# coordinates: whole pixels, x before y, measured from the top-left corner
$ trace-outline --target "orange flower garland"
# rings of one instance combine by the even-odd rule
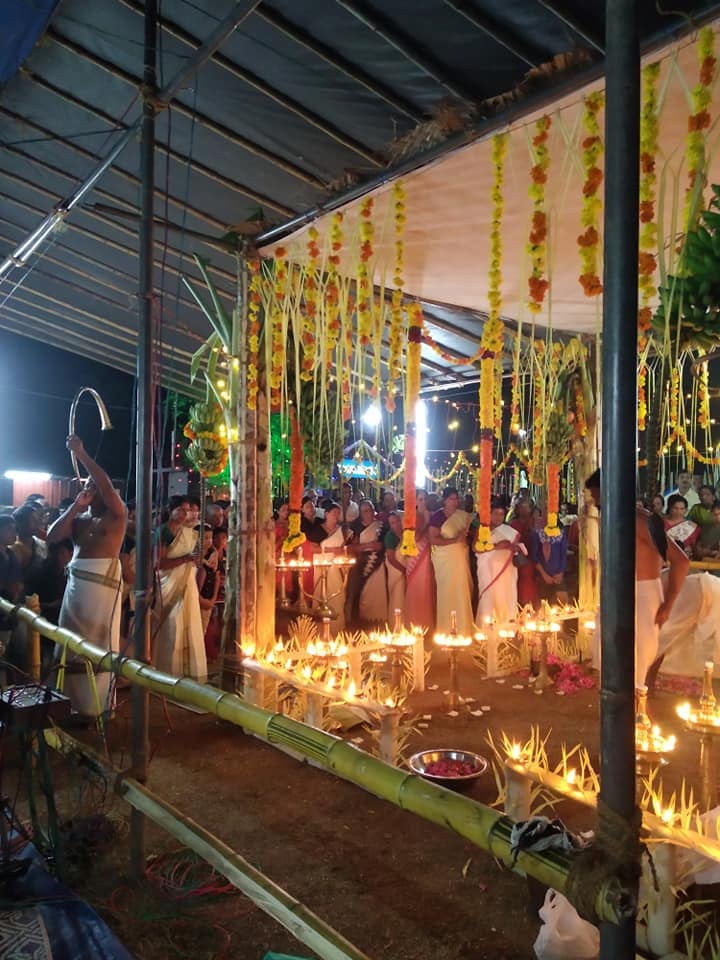
[[[561,532],[558,524],[558,520],[560,489],[560,464],[548,462],[547,467],[547,522],[543,532],[549,537],[555,538],[560,536]]]
[[[403,556],[416,556],[418,552],[415,537],[416,511],[416,430],[415,415],[420,389],[420,373],[423,314],[419,304],[414,303],[408,308],[409,322],[406,363],[406,395],[404,407],[405,421],[404,497],[403,536],[400,551]]]
[[[362,202],[360,208],[360,253],[357,271],[357,307],[359,340],[361,345],[366,346],[371,343],[372,325],[372,279],[370,273],[369,263],[373,256],[374,225],[372,219],[372,215],[374,202],[373,197],[366,197]]]
[[[575,427],[576,435],[584,438],[587,434],[587,424],[584,403],[584,397],[581,380],[578,378],[575,383],[574,393],[575,409],[574,413],[575,417]]]
[[[290,411],[291,430],[290,443],[291,460],[290,465],[289,504],[290,509],[287,535],[283,543],[282,551],[288,553],[295,550],[305,542],[306,536],[301,530],[301,509],[304,486],[305,467],[303,442],[296,414],[295,408],[291,406]]]
[[[395,395],[396,389],[394,381],[400,377],[403,330],[403,311],[402,304],[404,280],[403,276],[404,264],[404,232],[406,220],[406,195],[402,180],[397,180],[394,185],[392,195],[395,244],[395,259],[390,319],[388,370],[388,387],[385,408],[392,413],[395,409]]]
[[[528,252],[532,266],[528,284],[529,294],[528,309],[537,315],[541,310],[549,284],[545,276],[547,256],[547,214],[545,208],[545,189],[547,181],[550,156],[548,147],[549,131],[551,124],[551,118],[543,115],[535,124],[535,135],[533,139],[533,165],[531,169],[531,185],[528,192],[533,204],[533,211],[528,246]]]
[[[585,174],[581,215],[581,224],[585,229],[577,239],[580,250],[581,270],[579,281],[587,297],[597,296],[602,292],[603,286],[598,273],[599,243],[599,233],[598,228],[601,205],[599,190],[604,176],[597,163],[603,151],[603,144],[598,119],[598,115],[604,103],[604,96],[600,91],[587,96],[584,101],[583,124],[587,135],[583,141],[582,161]]]
[[[685,199],[684,222],[685,231],[690,225],[691,209],[696,180],[705,177],[705,130],[709,129],[711,122],[709,108],[712,102],[712,87],[715,75],[716,61],[714,54],[714,30],[708,25],[700,30],[698,38],[699,82],[691,91],[692,106],[693,112],[688,119],[688,132],[686,146],[686,158],[689,181]]]
[[[260,331],[259,314],[261,303],[261,292],[262,280],[260,272],[261,268],[260,260],[254,259],[248,261],[248,268],[250,275],[248,298],[248,356],[247,379],[247,405],[249,410],[256,410],[258,387],[258,369],[259,337]]]
[[[501,229],[504,206],[504,166],[507,150],[507,134],[498,134],[493,137],[491,156],[494,169],[493,185],[491,195],[493,208],[490,231],[490,260],[488,278],[488,292],[489,314],[482,333],[480,355],[479,425],[480,429],[480,469],[478,481],[478,509],[480,525],[475,546],[476,552],[485,552],[493,549],[489,524],[492,492],[493,442],[497,426],[497,412],[500,408],[497,395],[497,364],[503,349],[503,323],[501,318],[502,298],[502,236]]]
[[[344,354],[343,363],[339,372],[341,380],[342,410],[342,414],[343,420],[349,420],[352,414],[351,395],[351,373],[353,350],[353,331],[351,322],[346,319],[344,334]],[[352,315],[354,304],[351,298],[348,302],[348,316]]]
[[[274,251],[275,264],[274,269],[274,303],[271,320],[271,330],[270,349],[271,361],[269,382],[270,386],[270,403],[272,409],[276,410],[280,407],[283,373],[283,362],[285,350],[285,345],[283,333],[283,312],[284,302],[287,295],[288,271],[288,260],[286,248],[279,246]]]
[[[305,268],[303,293],[304,303],[304,311],[302,315],[302,356],[300,378],[304,381],[312,380],[316,362],[316,333],[318,314],[318,284],[321,250],[318,242],[319,236],[318,229],[313,226],[308,229],[307,252],[308,256]]]

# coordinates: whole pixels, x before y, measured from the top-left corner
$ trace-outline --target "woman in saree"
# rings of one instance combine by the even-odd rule
[[[393,511],[388,516],[388,529],[384,536],[385,558],[385,564],[387,576],[388,610],[388,623],[391,627],[395,624],[396,611],[400,611],[400,621],[405,624],[406,596],[406,576],[405,559],[401,554],[399,549],[402,542],[403,530],[402,518],[398,513]]]
[[[321,523],[313,525],[307,535],[312,554],[341,554],[345,549],[345,536],[341,523],[342,509],[340,505],[332,501],[325,501],[323,505],[325,515]],[[344,608],[345,604],[345,571],[337,567],[329,566],[327,568],[315,567],[313,606],[319,606],[322,593],[321,575],[325,574],[325,592],[327,604],[332,611],[333,619],[331,631],[335,633],[345,628]]]
[[[381,626],[386,623],[388,614],[386,576],[383,560],[384,550],[381,537],[382,523],[376,515],[373,503],[368,500],[362,500],[359,505],[359,518],[350,525],[351,538],[349,551],[357,562],[350,570],[347,583],[345,612],[347,625],[354,629],[369,626]]]
[[[204,682],[207,678],[207,664],[196,574],[199,558],[197,551],[198,533],[185,524],[191,509],[189,501],[182,497],[175,497],[170,500],[168,520],[156,531],[156,568],[159,574],[160,593],[153,612],[153,663],[158,670],[177,676],[186,676]]]
[[[424,627],[430,633],[434,630],[435,618],[435,585],[428,529],[431,514],[428,505],[428,496],[425,490],[419,489],[416,493],[415,539],[418,551],[417,555],[405,557],[406,580],[405,587],[405,603],[410,625]]]
[[[687,499],[679,494],[672,494],[667,499],[667,514],[664,521],[667,536],[674,540],[677,544],[688,556],[692,556],[694,547],[703,529],[693,521],[687,519]]]
[[[451,612],[455,612],[455,623],[458,633],[465,635],[472,635],[474,628],[471,600],[472,583],[468,559],[468,547],[467,542],[470,519],[469,515],[459,509],[459,496],[456,488],[448,487],[443,493],[443,507],[431,515],[428,529],[432,553],[432,561],[435,574],[437,603],[437,632],[450,633],[452,626]]]

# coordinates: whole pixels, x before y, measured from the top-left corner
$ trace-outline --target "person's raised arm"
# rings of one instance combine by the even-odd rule
[[[107,510],[118,518],[124,518],[126,513],[125,505],[122,499],[114,487],[110,478],[103,468],[92,459],[85,449],[82,440],[74,434],[67,438],[66,445],[68,450],[76,455],[78,460],[87,470]]]
[[[46,535],[46,542],[50,544],[59,542],[66,539],[73,539],[74,524],[77,517],[86,511],[95,493],[91,490],[82,489],[77,495],[74,502],[58,518],[49,528]]]

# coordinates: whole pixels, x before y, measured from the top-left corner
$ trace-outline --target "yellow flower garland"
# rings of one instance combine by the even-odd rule
[[[330,231],[330,251],[328,257],[327,281],[324,298],[327,322],[326,333],[326,366],[328,370],[332,369],[333,358],[338,342],[341,330],[340,317],[340,292],[338,280],[338,268],[340,264],[344,237],[342,229],[343,217],[343,212],[337,212],[332,215]]]
[[[391,307],[389,339],[388,378],[388,386],[386,400],[386,409],[390,412],[395,411],[396,380],[401,376],[402,370],[401,363],[403,335],[403,310],[402,306],[404,279],[404,234],[406,219],[406,195],[402,180],[398,180],[393,184],[392,198],[395,244],[395,258]]]
[[[320,260],[319,233],[316,227],[311,226],[308,231],[307,251],[308,255],[304,275],[304,284],[303,288],[304,308],[302,315],[302,338],[301,342],[302,352],[300,379],[304,381],[312,381],[316,363],[316,348],[318,316],[318,288],[320,273]]]
[[[545,207],[545,187],[547,180],[550,157],[548,143],[551,120],[550,116],[543,116],[536,121],[533,142],[533,165],[531,169],[531,184],[528,191],[529,196],[533,203],[533,212],[529,240],[527,248],[531,264],[531,272],[528,282],[529,297],[528,308],[532,313],[540,313],[549,284],[546,277],[547,247],[547,213]]]
[[[357,308],[359,340],[361,345],[366,346],[371,343],[372,325],[372,279],[369,264],[373,256],[374,225],[372,219],[372,215],[374,202],[373,197],[365,197],[360,206],[360,222],[359,226],[360,240],[360,250],[357,268]]]
[[[498,431],[498,413],[501,405],[497,393],[498,368],[497,363],[502,352],[504,326],[501,318],[502,298],[502,222],[504,207],[504,167],[507,151],[507,134],[498,134],[493,137],[491,155],[494,173],[491,193],[492,211],[490,231],[488,286],[489,314],[482,333],[480,355],[479,423],[480,431],[480,468],[478,488],[478,509],[480,525],[475,546],[477,553],[493,550],[489,526],[492,490],[492,465],[493,437]]]
[[[716,62],[714,54],[714,31],[710,25],[700,29],[698,40],[699,82],[691,91],[692,111],[688,121],[688,132],[686,144],[686,159],[689,181],[685,197],[683,224],[686,232],[690,227],[693,213],[691,208],[696,181],[701,178],[704,185],[705,171],[705,130],[709,129],[711,121],[709,109],[712,102],[712,87],[715,74]]]
[[[602,202],[598,192],[603,179],[603,173],[597,164],[603,152],[603,144],[598,115],[604,104],[604,95],[599,91],[586,97],[584,102],[583,123],[586,133],[582,146],[582,162],[585,173],[581,214],[581,224],[584,230],[577,240],[580,252],[581,270],[579,281],[587,297],[599,296],[603,288],[599,275],[598,265],[600,237],[598,227]]]
[[[283,331],[283,316],[284,302],[287,295],[288,273],[288,261],[286,248],[280,246],[275,249],[274,254],[275,261],[273,290],[274,298],[271,320],[271,331],[270,354],[271,359],[269,380],[270,388],[270,401],[272,409],[278,409],[281,401],[281,390],[284,371],[283,362],[285,350]]]
[[[261,294],[262,283],[261,270],[261,263],[259,259],[248,260],[248,268],[250,276],[248,299],[248,356],[247,379],[247,405],[249,410],[256,410],[258,386],[258,361],[260,328],[259,313],[262,299]]]

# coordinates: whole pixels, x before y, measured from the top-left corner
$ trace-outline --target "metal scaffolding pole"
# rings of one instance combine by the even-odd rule
[[[637,348],[640,73],[637,0],[606,0],[606,147],[604,229],[604,285],[602,343],[602,441],[601,592],[602,650],[600,715],[601,729],[601,803],[629,824],[634,822],[636,807],[634,707],[635,595],[635,491],[636,457]],[[618,926],[601,924],[601,960],[635,960],[635,919],[630,916]],[[628,536],[618,537],[618,530],[628,531]]]
[[[136,524],[135,616],[133,630],[134,658],[142,662],[149,661],[153,572],[151,539],[153,496],[153,421],[155,390],[153,351],[155,336],[153,269],[155,123],[157,13],[157,0],[146,0],[144,40],[143,105],[141,148],[141,208],[139,250],[139,313],[137,355]],[[132,690],[132,768],[134,777],[143,784],[147,779],[149,748],[148,733],[149,692],[135,685]],[[145,871],[145,815],[134,807],[131,813],[130,844],[132,872],[137,878]]]

